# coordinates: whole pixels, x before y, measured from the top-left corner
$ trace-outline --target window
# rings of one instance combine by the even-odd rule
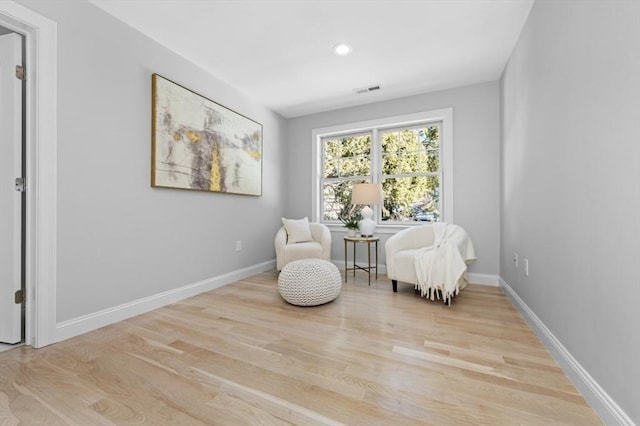
[[[317,145],[314,151],[314,218],[325,223],[340,223],[339,218],[355,208],[350,202],[353,184],[361,182],[378,182],[382,184],[384,201],[382,205],[374,207],[378,224],[404,224],[445,220],[452,221],[451,149],[451,109],[442,110],[323,129],[317,129],[312,132]]]

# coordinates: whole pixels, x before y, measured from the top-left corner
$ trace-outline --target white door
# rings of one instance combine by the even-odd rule
[[[22,176],[22,81],[16,78],[16,65],[22,65],[21,35],[13,34],[0,35],[0,342],[17,343],[21,341],[21,304],[15,304],[15,292],[21,289],[22,261],[22,194],[15,189],[15,179]]]

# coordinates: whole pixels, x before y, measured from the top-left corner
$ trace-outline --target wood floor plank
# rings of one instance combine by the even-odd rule
[[[421,298],[410,285],[401,284],[395,294],[384,276],[368,285],[365,273],[349,278],[337,300],[315,308],[288,305],[277,292],[277,273],[272,270],[42,349],[20,347],[0,353],[0,425],[114,425],[135,424],[164,425],[234,425],[238,424],[287,425],[478,425],[545,424],[598,425],[600,420],[501,291],[495,287],[470,285],[455,297],[451,306]]]

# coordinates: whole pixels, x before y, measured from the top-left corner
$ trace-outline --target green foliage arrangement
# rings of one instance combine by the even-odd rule
[[[342,222],[347,229],[352,229],[357,230],[359,227],[359,222],[362,218],[361,214],[358,210],[358,212],[354,212],[343,214],[339,216],[340,221]]]
[[[358,229],[358,224],[362,219],[362,214],[354,208],[356,207],[347,205],[343,209],[339,217],[338,217],[346,229]]]

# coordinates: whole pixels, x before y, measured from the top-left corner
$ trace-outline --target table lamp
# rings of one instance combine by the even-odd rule
[[[373,205],[381,204],[382,200],[382,188],[380,183],[358,183],[353,185],[352,196],[352,205],[362,205],[366,206],[361,211],[362,219],[358,225],[362,237],[369,237],[373,236],[376,227],[376,223],[373,219],[373,211],[370,206]]]

